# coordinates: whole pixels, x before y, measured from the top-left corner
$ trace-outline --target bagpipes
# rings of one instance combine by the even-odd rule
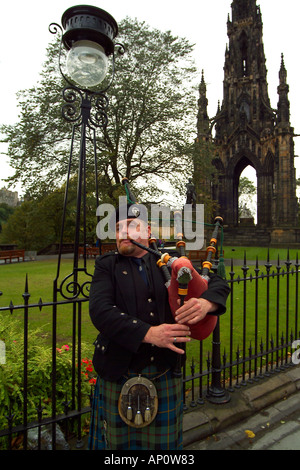
[[[152,238],[149,241],[150,247],[143,246],[135,240],[130,240],[134,244],[153,254],[158,258],[157,263],[158,267],[162,270],[168,292],[169,304],[173,315],[175,318],[175,312],[179,309],[178,300],[180,298],[180,305],[191,298],[198,298],[208,289],[209,277],[209,272],[212,266],[211,259],[216,252],[216,248],[219,229],[222,227],[223,221],[222,217],[216,217],[214,227],[213,233],[206,251],[206,259],[202,264],[202,272],[200,275],[190,261],[185,255],[185,244],[182,234],[178,232],[176,247],[180,255],[178,258],[159,251],[156,244],[156,239]],[[217,316],[208,314],[195,325],[189,325],[192,339],[203,340],[209,336],[213,331],[217,323]],[[128,203],[138,204],[135,197],[130,190],[129,183],[127,178],[123,178],[122,182],[125,187]],[[174,222],[180,223],[181,211],[174,211]]]

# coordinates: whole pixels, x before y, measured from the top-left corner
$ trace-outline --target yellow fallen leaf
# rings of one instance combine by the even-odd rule
[[[247,437],[251,439],[255,437],[255,434],[250,430],[245,430],[245,433]]]

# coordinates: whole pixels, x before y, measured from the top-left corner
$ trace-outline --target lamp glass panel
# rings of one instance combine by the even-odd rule
[[[108,60],[103,48],[97,43],[87,40],[81,40],[74,43],[68,54],[67,61],[67,69],[70,76],[76,83],[86,88],[95,86],[102,82],[106,76],[108,65]]]

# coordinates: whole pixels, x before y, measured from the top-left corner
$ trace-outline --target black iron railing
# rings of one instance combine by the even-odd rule
[[[262,263],[257,260],[251,266],[247,264],[246,255],[243,264],[235,269],[232,260],[227,279],[231,289],[227,304],[227,313],[220,318],[212,338],[212,351],[207,350],[200,344],[198,365],[193,360],[190,366],[190,375],[185,374],[185,382],[191,382],[191,399],[186,399],[185,410],[189,407],[204,403],[204,398],[214,403],[226,403],[230,398],[226,392],[231,392],[249,384],[256,382],[295,365],[294,357],[297,341],[300,337],[299,326],[299,267],[298,254],[295,261],[290,261],[288,252],[286,261],[281,263],[279,259],[272,263],[268,257],[267,261]],[[197,380],[199,384],[196,388]]]
[[[184,371],[185,402],[184,406],[186,412],[208,401],[219,404],[229,402],[231,393],[247,385],[293,366],[293,342],[300,337],[298,329],[299,264],[298,259],[291,261],[288,254],[286,261],[282,263],[278,260],[273,264],[269,259],[264,263],[247,264],[246,255],[242,265],[234,267],[233,261],[227,269],[227,280],[231,288],[226,314],[221,316],[212,336],[202,342],[192,341],[187,350],[187,361]],[[0,406],[1,427],[0,432],[0,448],[6,449],[15,448],[32,449],[31,432],[35,431],[35,448],[44,446],[44,433],[47,428],[50,438],[49,448],[56,449],[58,445],[68,447],[68,440],[71,436],[77,447],[83,446],[84,419],[88,420],[90,412],[90,400],[93,388],[88,386],[82,372],[82,335],[81,331],[83,316],[87,315],[88,295],[84,290],[78,291],[79,282],[73,279],[68,279],[67,296],[63,297],[55,281],[53,300],[49,302],[40,301],[35,303],[30,303],[30,294],[27,279],[23,296],[24,301],[22,305],[0,306],[0,316],[22,312],[23,341],[22,348],[22,383],[17,413],[13,398],[8,397],[10,390],[6,390],[6,395]],[[50,357],[49,396],[41,396],[38,389],[34,399],[36,416],[32,416],[32,406],[29,414],[28,404],[32,402],[32,384],[29,379],[32,365],[30,354],[30,313],[34,308],[41,311],[46,308],[51,308],[52,314]],[[69,386],[65,394],[61,390],[60,380],[65,380],[61,375],[60,363],[61,357],[58,352],[58,309],[67,306],[72,312],[72,349],[66,373],[68,378]],[[0,362],[0,370],[8,365],[4,361]],[[0,339],[5,346],[5,337]],[[63,445],[60,437],[63,433]],[[88,426],[85,422],[85,431]],[[65,279],[61,285],[66,284]]]

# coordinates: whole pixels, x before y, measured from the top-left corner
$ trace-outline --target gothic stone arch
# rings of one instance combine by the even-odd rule
[[[249,165],[255,169],[257,176],[257,215],[258,225],[263,226],[270,224],[270,218],[273,211],[271,206],[272,202],[273,175],[272,168],[272,157],[268,160],[268,164],[263,166],[259,158],[247,149],[243,149],[234,155],[228,162],[227,166],[222,173],[219,180],[218,185],[220,189],[219,194],[220,204],[224,212],[224,218],[229,226],[238,226],[238,189],[240,176],[244,169]]]

